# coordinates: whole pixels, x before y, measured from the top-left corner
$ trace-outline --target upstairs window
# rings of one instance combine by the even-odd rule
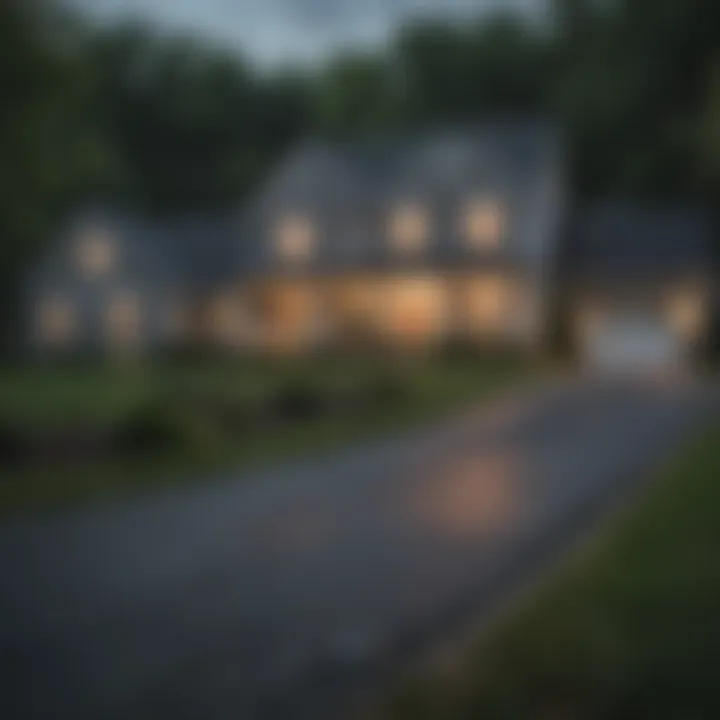
[[[461,222],[462,226],[462,233],[469,247],[473,249],[482,250],[497,248],[501,244],[505,228],[505,220],[504,213],[499,203],[486,199],[477,199],[468,203],[464,209]]]
[[[110,232],[100,227],[88,227],[82,232],[76,247],[76,259],[81,272],[87,277],[93,278],[106,275],[112,271],[116,262],[116,249],[115,242]]]
[[[314,254],[316,243],[316,234],[314,226],[308,218],[300,215],[291,215],[284,218],[277,227],[275,237],[275,247],[277,255],[284,260],[296,262],[309,259]]]
[[[389,233],[391,242],[394,249],[403,253],[416,253],[420,251],[426,246],[429,234],[430,226],[429,216],[425,208],[418,204],[409,204],[400,207],[391,215],[389,226]]]

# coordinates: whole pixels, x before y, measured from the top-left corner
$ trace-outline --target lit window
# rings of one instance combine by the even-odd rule
[[[701,298],[697,293],[689,291],[679,294],[672,299],[670,309],[671,321],[675,330],[688,339],[696,337],[701,329],[703,321],[703,304]]]
[[[463,213],[462,224],[463,233],[469,245],[474,248],[483,249],[496,247],[500,244],[504,229],[504,219],[502,210],[497,203],[486,200],[477,200],[468,204]]]
[[[401,252],[417,252],[425,246],[429,232],[429,218],[424,208],[418,205],[406,205],[395,211],[390,220],[389,234],[394,247]]]
[[[275,239],[277,252],[280,257],[287,260],[300,261],[308,258],[313,254],[316,238],[312,223],[305,217],[296,215],[287,217],[279,225]]]
[[[89,277],[96,277],[104,275],[111,271],[115,263],[115,244],[111,235],[108,231],[97,227],[87,228],[82,234],[77,245],[77,259],[82,272]]]
[[[59,297],[45,299],[39,302],[36,308],[36,320],[39,339],[44,342],[57,345],[65,344],[71,340],[76,330],[76,320],[74,306],[69,300]]]
[[[507,321],[507,316],[509,297],[509,288],[506,282],[501,278],[486,278],[481,280],[472,281],[468,288],[468,310],[474,326],[481,328],[497,328]]]
[[[430,340],[439,334],[442,328],[445,309],[445,288],[442,280],[416,277],[400,279],[390,282],[387,287],[387,308],[385,312],[391,333],[396,340],[417,341]]]
[[[114,345],[123,346],[130,346],[135,345],[139,338],[140,324],[140,303],[138,298],[133,292],[125,291],[118,293],[112,297],[107,306],[106,313],[106,327],[108,338]]]

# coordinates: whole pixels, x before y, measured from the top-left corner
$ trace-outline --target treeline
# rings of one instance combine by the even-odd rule
[[[348,138],[446,122],[467,122],[489,116],[540,114],[556,117],[567,132],[576,186],[581,194],[624,193],[717,200],[720,183],[720,3],[714,0],[555,0],[555,15],[545,23],[531,23],[518,16],[501,14],[456,27],[427,22],[407,25],[383,51],[340,55],[318,71],[260,73],[238,53],[219,49],[208,40],[162,36],[145,26],[127,25],[99,30],[44,0],[0,3],[0,270],[13,267],[60,209],[90,196],[119,198],[153,213],[210,212],[237,202],[253,189],[288,147],[308,134]]]

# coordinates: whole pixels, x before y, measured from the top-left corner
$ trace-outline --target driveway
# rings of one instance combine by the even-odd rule
[[[402,659],[430,646],[472,616],[489,611],[511,586],[556,554],[642,477],[642,472],[670,452],[713,408],[716,399],[699,382],[578,379],[556,383],[469,413],[438,427],[325,458],[116,506],[11,523],[0,529],[0,679],[0,716],[8,720],[22,717],[224,719],[338,717],[347,700],[371,685]]]

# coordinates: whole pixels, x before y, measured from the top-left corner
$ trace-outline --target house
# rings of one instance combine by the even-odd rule
[[[500,124],[469,130],[449,130],[392,141],[347,145],[309,144],[290,157],[271,179],[249,213],[242,285],[259,325],[259,343],[280,347],[307,347],[339,337],[371,336],[379,343],[421,346],[453,335],[535,347],[541,341],[556,240],[564,215],[564,165],[560,139],[552,126],[540,123]]]
[[[547,332],[549,311],[561,283],[572,306],[572,332],[584,357],[602,366],[625,354],[665,361],[683,356],[702,334],[715,295],[708,261],[709,227],[693,213],[677,216],[677,222],[632,208],[599,208],[582,216],[573,231],[564,274],[558,274],[561,247],[570,204],[562,139],[553,125],[536,121],[495,123],[356,143],[307,142],[288,157],[243,210],[224,218],[194,218],[163,225],[109,211],[85,213],[72,221],[40,261],[29,282],[29,344],[40,353],[89,349],[128,353],[190,343],[206,347],[302,352],[336,343],[360,343],[417,349],[452,340],[481,344],[510,345],[532,351],[542,346]],[[625,350],[627,335],[645,336],[643,350]],[[673,297],[672,324],[652,303],[664,306]]]
[[[131,213],[100,206],[85,209],[71,217],[31,270],[24,287],[25,301],[23,306],[26,347],[35,354],[94,355],[101,353],[125,355],[161,349],[194,339],[197,328],[203,327],[196,299],[214,290],[219,279],[235,261],[240,249],[230,246],[229,221],[217,220],[184,221],[175,225],[153,224]]]

